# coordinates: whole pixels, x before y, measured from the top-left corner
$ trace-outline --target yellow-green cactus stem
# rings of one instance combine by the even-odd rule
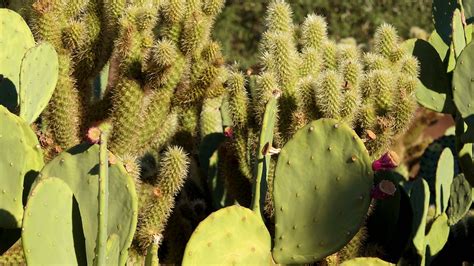
[[[407,130],[411,123],[414,115],[414,111],[416,110],[417,106],[416,100],[412,95],[402,91],[398,95],[396,103],[391,113],[390,117],[394,120],[393,123],[393,133],[396,135],[404,133]]]
[[[256,121],[259,125],[262,122],[265,109],[265,105],[271,97],[276,94],[281,94],[276,78],[274,74],[270,72],[265,72],[260,75],[256,77],[256,83],[257,85],[255,91],[255,97],[252,98],[253,104],[252,103],[253,109],[253,113]]]
[[[392,59],[392,53],[397,49],[398,45],[399,38],[396,29],[392,26],[388,24],[383,24],[378,27],[374,36],[374,42],[375,50],[386,58],[388,59]]]
[[[334,41],[330,40],[327,40],[323,42],[322,47],[322,51],[323,65],[325,70],[337,70],[337,45]]]
[[[225,0],[203,0],[202,11],[208,16],[213,18],[217,16],[221,11],[224,6],[225,2]]]
[[[164,19],[166,19],[169,23],[174,24],[180,22],[183,17],[186,10],[186,1],[184,0],[168,0],[164,5],[162,9]]]
[[[350,45],[346,44],[338,44],[337,47],[337,60],[339,65],[345,62],[346,61],[350,61],[355,62],[353,61],[358,61],[360,57],[360,52],[357,46]]]
[[[183,33],[180,40],[180,48],[183,53],[188,56],[194,56],[200,54],[203,48],[204,44],[208,41],[210,34],[210,27],[211,23],[210,19],[199,12],[195,12],[188,15],[184,22],[183,27]]]
[[[292,20],[292,11],[290,6],[286,2],[279,0],[275,0],[270,3],[267,10],[266,22],[266,26],[270,32],[280,32],[289,33],[289,36],[292,36],[292,32],[294,31],[294,28]]]
[[[322,49],[322,43],[327,40],[327,24],[325,18],[321,16],[313,14],[309,14],[305,19],[301,27],[302,43],[305,48]]]
[[[364,65],[365,65],[368,71],[374,70],[378,70],[387,69],[390,67],[390,61],[386,58],[381,55],[374,53],[365,53],[363,56]]]
[[[384,114],[390,110],[394,103],[392,98],[394,97],[393,92],[395,85],[395,80],[391,71],[387,70],[377,70],[372,72],[368,76],[368,85],[372,94],[373,99],[376,107],[379,114]]]
[[[317,77],[321,71],[322,66],[322,62],[320,53],[316,49],[312,48],[308,48],[304,49],[301,55],[301,65],[299,66],[299,70],[300,76],[304,77],[309,76]]]
[[[324,118],[340,119],[340,111],[342,108],[343,98],[342,89],[343,83],[343,79],[340,74],[335,71],[329,70],[322,73],[318,79],[317,84],[315,90],[315,95],[316,105],[321,112]]]
[[[229,105],[234,125],[239,129],[243,129],[247,127],[248,115],[248,105],[249,101],[247,93],[245,87],[245,80],[243,74],[238,72],[232,72],[227,81],[227,87],[229,91]]]

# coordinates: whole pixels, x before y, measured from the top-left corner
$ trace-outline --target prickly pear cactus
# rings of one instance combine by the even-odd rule
[[[454,176],[454,158],[452,153],[449,148],[445,148],[441,154],[438,164],[438,167],[436,172],[435,191],[436,200],[435,198],[436,214],[439,215],[445,212],[447,208],[449,200],[451,188],[451,184],[453,180]]]
[[[370,203],[370,191],[373,181],[373,173],[371,167],[371,160],[363,143],[352,129],[331,119],[322,119],[310,123],[298,131],[283,148],[279,156],[275,174],[274,187],[275,213],[275,245],[273,249],[274,259],[279,263],[305,263],[315,261],[335,252],[347,244],[356,233],[363,222]]]
[[[1,152],[0,169],[0,228],[15,228],[20,227],[23,214],[23,206],[22,201],[25,179],[29,182],[32,181],[28,179],[34,178],[44,165],[42,153],[37,139],[34,133],[22,119],[12,114],[4,107],[0,105],[0,148]]]
[[[271,240],[270,235],[260,217],[260,215],[246,208],[238,206],[232,206],[220,210],[212,214],[199,224],[187,244],[183,260],[183,265],[197,265],[214,264],[237,265],[267,265],[271,264]]]
[[[67,183],[58,178],[48,178],[42,180],[36,184],[29,196],[28,203],[25,210],[26,214],[24,220],[22,232],[22,241],[27,263],[33,265],[61,264],[76,265],[86,264],[86,254],[84,244],[84,237],[81,233],[81,218],[77,208],[73,194]],[[88,220],[82,219],[82,224],[87,224]]]
[[[453,75],[453,95],[454,101],[459,112],[464,119],[474,114],[474,92],[472,91],[473,87],[473,77],[472,73],[474,54],[474,43],[471,43],[463,50],[458,59]]]
[[[464,174],[460,174],[454,177],[453,181],[451,185],[451,191],[449,201],[449,206],[446,212],[448,216],[448,220],[450,225],[454,225],[465,216],[465,215],[469,210],[472,204],[472,189],[469,183],[464,176]]]
[[[54,48],[51,44],[45,43],[41,43],[27,51],[21,63],[19,95],[20,101],[20,116],[26,121],[31,124],[36,120],[48,103],[53,93],[57,83],[59,66],[58,63],[58,57]]]
[[[2,32],[0,38],[0,63],[0,74],[3,76],[0,80],[0,103],[12,111],[16,109],[18,102],[18,93],[20,82],[20,68],[22,59],[27,50],[31,48],[35,45],[35,41],[31,32],[26,23],[20,15],[11,10],[5,9],[0,9],[0,24],[2,28]]]
[[[85,243],[87,258],[87,264],[92,264],[94,259],[97,233],[98,227],[98,201],[97,197],[98,189],[99,161],[99,146],[82,144],[72,148],[67,151],[62,153],[45,166],[41,173],[41,180],[50,177],[58,177],[65,181],[73,192],[77,201],[82,220],[88,222],[83,222],[82,227],[85,239]],[[127,251],[131,243],[133,235],[135,231],[137,222],[137,199],[134,182],[119,161],[109,166],[109,182],[108,235],[117,234],[119,238],[119,253],[112,256],[118,256],[120,264],[124,264],[127,259]]]

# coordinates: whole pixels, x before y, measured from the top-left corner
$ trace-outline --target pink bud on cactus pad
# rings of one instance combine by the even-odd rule
[[[393,151],[389,151],[383,155],[377,160],[373,162],[372,167],[373,171],[390,170],[396,168],[399,164],[400,160],[398,155],[394,152]]]
[[[233,128],[231,127],[227,127],[224,129],[224,133],[225,137],[230,138],[234,137],[233,136]]]
[[[392,182],[388,180],[382,180],[378,185],[372,188],[371,193],[371,197],[378,200],[382,199],[386,199],[386,198],[394,195],[396,191],[396,187],[393,182]]]
[[[96,126],[91,126],[93,127],[89,128],[86,136],[89,143],[95,144],[99,143],[101,134],[101,130]]]

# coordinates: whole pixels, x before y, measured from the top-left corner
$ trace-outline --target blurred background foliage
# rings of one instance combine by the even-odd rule
[[[352,37],[356,39],[358,43],[369,43],[377,26],[384,22],[394,25],[402,37],[408,38],[412,27],[418,27],[428,32],[432,32],[431,9],[431,0],[307,0],[288,0],[294,12],[294,21],[299,24],[303,21],[306,15],[312,12],[326,16],[329,26],[329,32],[332,37],[338,40],[342,38]],[[266,7],[268,0],[226,0],[226,7],[219,17],[214,30],[214,37],[221,42],[227,60],[231,62],[238,62],[241,68],[246,69],[254,65],[258,59],[258,43],[265,28],[264,20]]]

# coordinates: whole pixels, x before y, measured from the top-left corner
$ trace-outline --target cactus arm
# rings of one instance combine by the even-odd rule
[[[262,194],[265,194],[268,171],[268,169],[270,162],[270,149],[272,145],[274,126],[276,120],[277,106],[277,100],[273,96],[266,105],[266,109],[263,120],[261,134],[260,133],[258,156],[257,162],[256,179],[253,187],[252,208],[253,211],[261,215],[261,207],[264,202],[264,197],[261,197]]]
[[[109,134],[110,128],[110,124],[105,123],[101,128],[100,146],[99,159],[99,198],[98,227],[97,246],[97,250],[95,264],[98,265],[106,265],[107,249],[107,238],[108,200],[108,160],[107,141]]]

